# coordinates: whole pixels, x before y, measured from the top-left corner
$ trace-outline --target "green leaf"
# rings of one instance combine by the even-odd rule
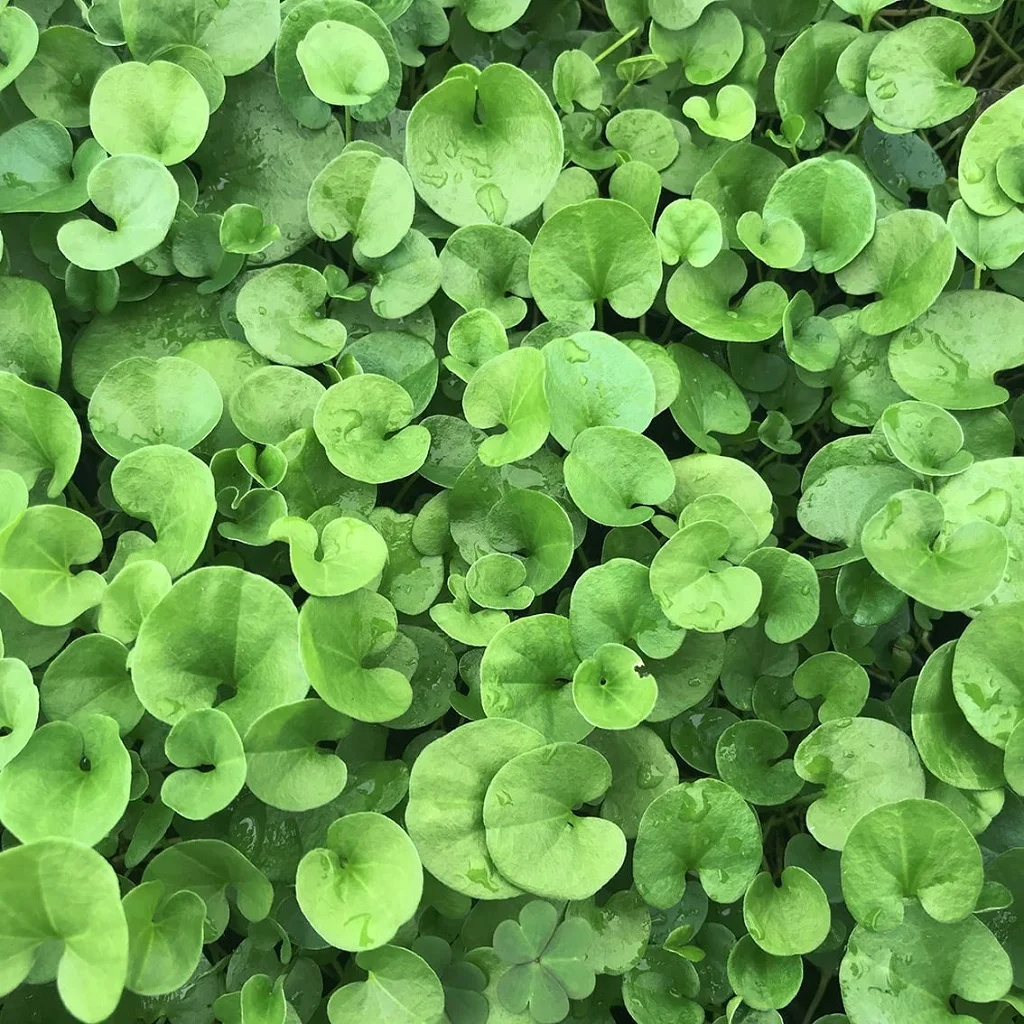
[[[288,543],[292,570],[300,586],[308,593],[321,597],[341,596],[359,590],[380,576],[388,557],[388,547],[383,537],[369,523],[339,514],[335,518],[315,524],[298,517],[289,516],[276,520],[268,530],[270,540],[282,540]]]
[[[39,686],[38,701],[47,720],[79,722],[94,714],[109,716],[116,722],[122,735],[129,734],[142,718],[144,711],[135,694],[127,666],[128,651],[124,645],[111,637],[100,634],[87,634],[78,638],[62,650],[47,667]]]
[[[543,734],[517,722],[491,718],[465,724],[427,746],[412,766],[405,823],[425,866],[434,876],[458,892],[481,899],[506,899],[522,891],[501,876],[487,848],[483,816],[484,800],[489,784],[500,767],[520,754],[544,745]]]
[[[27,488],[34,488],[42,475],[47,497],[56,498],[66,487],[78,463],[82,440],[80,427],[74,414],[65,401],[53,392],[29,384],[5,370],[0,373],[0,471],[17,473]]]
[[[921,910],[911,907],[899,927],[885,932],[875,932],[858,925],[853,931],[839,972],[845,1007],[853,1020],[865,1016],[884,1024],[906,1020],[908,1014],[925,1024],[944,1024],[951,1019],[949,1004],[953,994],[980,1004],[998,999],[1008,991],[1012,978],[1009,958],[986,926],[974,916],[953,924],[941,924],[932,920]],[[893,952],[901,954],[894,963]]]
[[[1017,322],[1024,303],[1013,296],[991,291],[967,291],[942,295],[930,309],[894,337],[889,348],[889,363],[894,377],[902,388],[918,400],[954,410],[986,408],[1002,404],[1008,397],[1008,391],[991,379],[1000,371],[1020,365],[1024,358],[1024,349],[1011,325]]]
[[[310,90],[318,99],[330,105],[355,106],[367,104],[386,88],[389,82],[390,70],[387,55],[372,35],[357,26],[344,21],[322,20],[313,25],[296,46],[295,54]]]
[[[664,502],[674,491],[675,478],[668,460],[662,450],[641,434],[616,426],[593,426],[576,435],[564,464],[565,482],[570,496],[583,513],[596,522],[608,526],[630,526],[646,522],[654,512],[642,503],[658,504]]]
[[[9,657],[0,659],[0,749],[0,770],[20,753],[33,735],[38,717],[40,698],[28,667],[23,661]]]
[[[229,717],[240,735],[260,716],[273,708],[304,698],[310,684],[299,660],[296,610],[289,597],[268,580],[231,566],[208,566],[183,576],[143,621],[132,657],[131,672],[137,695],[150,714],[172,726],[189,712],[215,706]]]
[[[491,222],[505,226],[518,223],[540,207],[561,171],[564,145],[558,118],[546,96],[525,72],[506,63],[495,63],[480,71],[467,65],[457,65],[441,82],[416,102],[408,121],[406,151],[407,166],[419,196],[437,215],[457,226]],[[520,142],[529,137],[532,158],[524,165],[519,158]],[[479,171],[471,176],[461,173],[462,163],[468,158]]]
[[[666,301],[673,315],[685,325],[706,336],[725,341],[764,341],[779,332],[788,298],[783,288],[775,282],[760,282],[749,289],[736,304],[735,299],[746,283],[747,271],[742,259],[735,253],[724,251],[703,269],[684,265],[676,270],[668,284]]]
[[[634,855],[634,879],[638,890],[648,904],[665,909],[682,899],[687,887],[686,874],[695,870],[705,892],[718,903],[730,903],[739,900],[757,873],[760,864],[761,834],[757,818],[746,802],[728,785],[715,779],[701,779],[691,783],[683,783],[665,792],[649,805],[641,820]],[[681,830],[678,825],[685,822],[690,827]]]
[[[129,936],[115,873],[99,854],[76,842],[53,838],[6,850],[0,856],[0,906],[0,932],[4,937],[5,952],[0,963],[0,990],[10,993],[28,977],[40,953],[55,943],[57,951],[49,971],[56,978],[58,994],[67,1010],[83,1022],[99,1022],[108,1018],[117,1008],[126,979],[129,955]]]
[[[91,569],[72,574],[70,566],[91,563],[102,550],[102,535],[94,522],[79,512],[58,505],[37,505],[26,510],[0,534],[0,591],[26,619],[39,625],[52,626],[66,625],[100,601],[106,586],[104,579]]]
[[[102,448],[117,460],[150,445],[168,445],[187,450],[194,448],[217,426],[223,412],[223,399],[215,381],[206,370],[191,360],[173,356],[155,360],[140,356],[122,360],[107,371],[90,398],[88,413],[90,429]]]
[[[6,829],[27,845],[47,839],[67,839],[89,846],[95,845],[114,828],[128,804],[131,771],[129,755],[119,737],[117,723],[106,715],[86,715],[76,722],[59,721],[47,723],[36,730],[18,755],[5,766],[0,774],[0,817]]]
[[[347,334],[344,325],[330,318],[322,318],[321,309],[327,297],[327,284],[322,275],[312,268],[296,264],[280,264],[250,277],[238,293],[236,315],[250,345],[261,355],[274,362],[292,366],[308,366],[326,362],[336,357],[344,346]]]
[[[228,923],[230,910],[227,894],[229,889],[242,916],[250,922],[261,921],[270,913],[273,897],[273,888],[267,878],[240,852],[228,843],[217,839],[193,839],[177,843],[162,850],[147,864],[142,877],[143,882],[158,881],[163,883],[168,896],[184,891],[194,892],[206,905],[204,924],[204,942],[214,942],[222,935]]]
[[[705,519],[682,528],[659,551],[651,565],[651,588],[668,619],[682,627],[712,633],[733,628],[747,621],[756,611],[762,595],[761,579],[754,570],[741,566],[730,566],[719,561],[730,546],[729,532],[723,525]]]
[[[656,680],[646,669],[640,656],[628,648],[618,644],[605,644],[577,667],[573,679],[573,699],[582,716],[595,727],[612,730],[631,729],[640,724],[652,710],[657,699],[658,691]]]
[[[848,294],[881,296],[859,312],[860,329],[871,335],[886,334],[903,328],[926,312],[935,303],[952,272],[956,249],[954,237],[940,217],[928,210],[902,210],[879,221],[873,239],[857,258],[837,273],[836,281]]]
[[[480,445],[479,456],[484,465],[500,466],[523,459],[536,452],[547,438],[550,426],[549,404],[544,388],[545,374],[545,360],[541,351],[525,346],[496,356],[485,363],[473,376],[463,395],[463,411],[466,419],[472,426],[483,429],[499,426],[506,428],[503,433],[487,437]]]
[[[1021,611],[1021,605],[1003,604],[986,609],[970,623],[958,642],[954,653],[952,673],[954,694],[959,705],[971,726],[988,743],[1004,749],[1011,733],[1024,717],[1024,680],[1018,660],[1013,654],[1009,632]]]
[[[955,118],[973,105],[977,94],[975,89],[959,84],[955,71],[972,61],[975,51],[974,42],[967,27],[951,19],[932,17],[915,21],[885,35],[869,57],[867,77],[867,96],[876,120],[903,130],[927,128]]]
[[[487,789],[482,810],[487,848],[499,872],[513,884],[536,895],[559,899],[585,899],[599,890],[622,865],[626,851],[626,840],[617,825],[603,819],[573,815],[573,808],[601,797],[611,783],[611,768],[597,750],[567,742],[545,745],[517,755],[496,771]]]
[[[337,241],[351,234],[365,255],[374,258],[385,255],[398,245],[412,226],[415,203],[415,196],[409,175],[398,161],[364,150],[346,150],[323,168],[310,186],[307,204],[309,222],[319,236],[329,241]]]
[[[72,263],[87,270],[104,271],[145,255],[163,241],[173,222],[179,199],[178,186],[170,172],[149,155],[121,153],[99,163],[89,172],[87,182],[88,198],[95,207],[115,224],[114,231],[88,218],[68,220],[57,232],[57,242],[61,252]]]
[[[445,1005],[445,994],[440,981],[425,961],[415,953],[402,947],[388,945],[371,951],[360,952],[356,958],[357,965],[368,973],[366,981],[346,984],[333,992],[327,1007],[331,1024],[339,1024],[352,1019],[378,1020],[390,1024],[414,1024],[418,1021],[435,1020],[441,1016]]]
[[[903,923],[906,899],[916,897],[929,917],[946,924],[965,919],[974,911],[984,880],[981,850],[965,824],[949,809],[931,800],[906,800],[872,809],[857,822],[848,838],[842,854],[842,888],[848,908],[861,925],[883,932]]]
[[[762,872],[752,881],[743,897],[743,917],[751,937],[766,952],[773,956],[789,956],[807,954],[818,948],[827,938],[831,924],[831,914],[825,892],[814,876],[799,866],[789,866],[783,869],[778,885],[768,872]]]
[[[397,618],[394,608],[386,598],[367,590],[357,590],[342,597],[313,597],[306,601],[299,614],[299,641],[303,665],[313,687],[324,701],[334,709],[362,721],[381,722],[397,717],[408,709],[412,700],[412,691],[406,675],[386,663],[386,653],[396,639]],[[382,659],[386,664],[369,668],[363,661]]]
[[[894,726],[880,720],[863,718],[837,718],[822,724],[801,742],[794,755],[794,765],[798,774],[807,781],[824,787],[819,796],[807,809],[807,828],[818,842],[830,849],[842,850],[856,822],[874,808],[902,800],[924,798],[924,774],[912,740]]]
[[[543,614],[520,618],[497,631],[487,645],[480,667],[480,696],[485,713],[490,717],[510,718],[539,731],[550,741],[577,741],[585,737],[592,728],[578,712],[573,701],[570,682],[579,663],[571,642],[568,623],[562,616]]]
[[[820,697],[822,701],[817,710],[818,719],[822,724],[838,719],[851,719],[860,714],[868,697],[870,689],[870,680],[865,669],[851,657],[838,651],[826,651],[813,655],[799,666],[793,677],[794,690],[799,696],[809,699]]]
[[[202,898],[186,889],[168,896],[160,881],[143,882],[125,895],[121,901],[128,926],[128,974],[125,987],[142,996],[162,996],[173,992],[187,983],[198,966],[202,952],[203,926],[206,908]]]
[[[208,53],[224,76],[239,75],[255,66],[268,54],[278,30],[280,14],[271,0],[162,0],[159,10],[152,8],[142,0],[124,0],[121,7],[124,36],[133,56],[139,61],[149,61],[166,46],[176,43],[191,44]]]
[[[338,948],[356,952],[376,948],[388,942],[417,908],[423,888],[422,868],[414,846],[408,835],[390,819],[375,813],[355,813],[336,820],[327,831],[326,846],[311,849],[301,860],[296,877],[296,896],[300,909],[314,929],[329,943]]]
[[[1006,536],[999,527],[983,519],[968,522],[947,533],[942,502],[925,491],[907,490],[896,494],[865,524],[861,539],[865,555],[879,574],[919,601],[944,610],[961,610],[979,605],[994,592],[1002,580],[1007,565],[1008,551]]]
[[[498,317],[504,327],[511,328],[521,322],[527,313],[526,299],[531,295],[528,273],[530,242],[516,231],[494,224],[475,224],[461,227],[449,237],[440,255],[442,291],[466,310],[487,309]]]
[[[164,60],[157,60],[151,63],[128,62],[111,67],[100,76],[91,94],[89,104],[89,122],[95,138],[109,154],[139,154],[169,166],[185,160],[195,152],[207,131],[209,120],[209,103],[201,85],[184,67]]]
[[[394,381],[376,374],[361,374],[331,386],[318,404],[313,423],[314,429],[332,464],[341,472],[354,479],[372,483],[380,483],[405,477],[423,465],[430,443],[430,435],[425,427],[408,425],[413,413],[413,403],[407,391]]]
[[[165,741],[165,752],[169,761],[180,768],[165,778],[160,794],[163,802],[181,816],[193,820],[203,820],[224,809],[239,793],[245,781],[246,763],[242,742],[230,718],[223,712],[214,708],[197,708],[186,713],[174,723]]]
[[[83,127],[89,123],[89,97],[98,78],[116,62],[116,55],[87,31],[67,25],[55,25],[41,32],[35,56],[14,82],[19,96],[36,117],[53,119],[67,127]]]
[[[550,320],[563,320],[589,328],[595,321],[594,305],[604,300],[622,317],[635,318],[647,312],[653,304],[662,280],[662,264],[657,242],[648,224],[636,210],[616,200],[595,199],[561,209],[547,220],[539,231],[530,256],[529,282],[538,305]]]

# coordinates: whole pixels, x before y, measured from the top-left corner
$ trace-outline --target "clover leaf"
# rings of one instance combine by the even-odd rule
[[[495,954],[512,967],[499,980],[496,992],[503,1007],[511,1013],[521,1013],[528,1007],[533,1020],[559,1022],[569,1013],[569,999],[585,999],[594,989],[595,977],[585,960],[593,932],[584,918],[568,918],[558,924],[558,912],[552,904],[533,900],[520,911],[518,921],[503,920],[495,930],[493,945]]]

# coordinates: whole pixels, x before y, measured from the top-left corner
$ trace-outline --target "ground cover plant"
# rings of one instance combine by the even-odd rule
[[[992,0],[164,0],[0,0],[0,1024],[614,1024],[1013,1024],[1024,1007],[1024,3]]]

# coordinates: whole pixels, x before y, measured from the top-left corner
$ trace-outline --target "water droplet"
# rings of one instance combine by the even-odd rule
[[[879,99],[886,100],[893,99],[897,94],[898,90],[896,85],[890,81],[876,88],[876,95]]]

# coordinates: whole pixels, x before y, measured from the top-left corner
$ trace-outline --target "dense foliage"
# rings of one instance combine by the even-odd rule
[[[988,0],[202,0],[0,0],[0,890],[0,1024],[558,1024],[1012,1024],[1024,1010],[1024,66],[1024,2]]]

